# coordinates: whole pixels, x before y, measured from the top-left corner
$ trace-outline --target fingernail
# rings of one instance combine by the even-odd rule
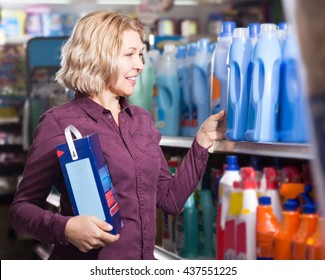
[[[112,225],[108,224],[108,231],[111,231],[113,229]]]

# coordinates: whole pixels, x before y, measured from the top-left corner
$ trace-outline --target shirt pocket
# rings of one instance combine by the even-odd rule
[[[149,156],[152,158],[160,158],[161,153],[160,152],[160,146],[154,140],[153,136],[150,134],[143,132],[139,131],[135,131],[131,133],[131,135],[134,141],[135,146],[140,152]]]

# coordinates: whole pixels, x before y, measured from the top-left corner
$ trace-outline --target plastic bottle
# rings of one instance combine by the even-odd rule
[[[280,225],[275,216],[272,209],[271,202],[271,198],[267,196],[260,196],[258,202],[256,220],[256,255],[258,260],[272,260],[274,257],[274,248],[273,244],[274,240],[274,235],[279,231]]]
[[[164,45],[164,50],[158,69],[156,81],[158,91],[157,96],[157,118],[158,118],[155,122],[156,127],[160,130],[162,135],[167,136],[179,136],[180,128],[180,87],[178,79],[176,59],[176,49],[175,45],[169,44]]]
[[[251,38],[251,43],[253,47],[254,48],[256,44],[258,39],[258,35],[260,32],[260,23],[251,23],[248,25],[249,35],[250,40]]]
[[[306,90],[306,86],[304,82],[301,70],[302,68],[302,60],[300,52],[298,40],[296,34],[295,35],[290,27],[287,32],[287,38],[284,42],[283,49],[283,59],[281,67],[281,94],[279,108],[279,141],[286,142],[305,143],[309,141],[309,133],[308,126],[309,122],[308,117],[309,116],[308,109],[308,104]]]
[[[220,260],[224,259],[224,236],[226,217],[229,211],[230,197],[233,188],[233,184],[235,181],[239,182],[241,178],[239,172],[238,157],[235,155],[228,155],[226,158],[226,165],[225,170],[219,182],[218,197],[217,222],[216,221],[217,227],[217,251],[216,258]]]
[[[261,161],[261,158],[258,156],[250,156],[249,161],[249,166],[253,167],[254,170],[256,175],[256,179],[258,190],[260,187],[260,185],[263,174],[263,169]]]
[[[278,221],[281,223],[282,217],[282,205],[280,197],[279,188],[279,181],[278,174],[275,168],[276,167],[267,167],[263,168],[263,173],[259,190],[258,195],[261,196],[269,196],[271,199],[271,203],[273,211]]]
[[[306,243],[308,239],[313,235],[315,231],[317,226],[318,216],[315,203],[310,199],[309,193],[311,190],[311,186],[306,184],[305,188],[305,192],[301,195],[305,203],[302,206],[302,214],[301,214],[299,227],[297,231],[292,238],[291,242],[292,256],[292,260],[305,260],[307,256],[307,250]]]
[[[198,222],[198,213],[197,208],[195,202],[194,194],[193,192],[186,202],[183,210],[181,214],[177,218],[177,234],[176,238],[177,250],[178,254],[183,258],[189,259],[193,259],[197,257],[198,253],[199,245]]]
[[[162,213],[163,228],[162,245],[163,248],[171,252],[175,252],[176,250],[175,231],[176,233],[176,217],[173,215],[165,213]],[[176,160],[172,160],[172,159],[168,161],[169,168],[172,174],[174,175],[178,166],[178,161]]]
[[[252,167],[244,167],[240,169],[241,178],[242,200],[242,209],[240,214],[237,220],[236,229],[236,259],[245,260],[256,260],[256,209],[258,205],[257,194],[256,174]]]
[[[286,199],[283,207],[282,216],[282,220],[279,231],[275,234],[274,239],[274,260],[288,260],[292,259],[291,254],[291,241],[293,236],[297,231],[299,227],[300,220],[299,203],[298,197],[304,190],[304,184],[292,184],[283,184],[281,188],[281,193]]]
[[[242,201],[243,203],[241,185],[239,181],[234,181],[232,189],[230,194],[229,209],[226,216],[225,220],[224,241],[224,260],[232,260],[236,259],[236,227],[239,216],[242,210]]]
[[[213,206],[212,194],[211,190],[207,189],[202,189],[200,195],[200,202],[202,214],[203,232],[203,239],[202,246],[199,254],[205,257],[212,258],[215,256],[215,241],[214,243],[215,235],[215,220],[216,210],[214,204]]]
[[[187,57],[187,48],[184,44],[177,47],[176,61],[177,62],[179,82],[181,91],[181,108],[180,131],[181,136],[189,137],[191,130],[191,98],[190,94],[189,73]]]
[[[246,28],[235,28],[232,42],[229,53],[229,65],[230,69],[229,80],[229,85],[227,113],[227,128],[225,134],[226,139],[230,140],[241,141],[245,140],[245,133],[247,126],[247,119],[249,99],[249,90],[251,78],[250,66],[253,49],[249,36],[248,29]]]
[[[197,43],[197,52],[194,58],[192,69],[192,95],[191,95],[194,106],[196,108],[196,112],[192,116],[192,124],[193,128],[192,131],[191,136],[194,137],[204,121],[210,116],[210,70],[211,64],[210,41],[208,38],[201,38]]]
[[[310,260],[325,260],[325,246],[324,235],[325,231],[324,230],[325,222],[324,217],[319,217],[318,220],[317,227],[314,234],[307,240],[307,259]]]
[[[136,83],[134,90],[134,94],[133,95],[128,97],[128,101],[129,100],[131,104],[139,106],[145,109],[152,115],[153,109],[152,110],[153,102],[153,93],[155,82],[155,78],[156,80],[154,69],[149,58],[146,49],[144,52],[144,57],[146,62],[143,70],[138,77]]]
[[[229,60],[228,55],[229,51],[232,41],[233,31],[236,26],[235,22],[231,21],[225,21],[223,23],[221,32],[218,38],[218,41],[214,51],[215,52],[214,57],[213,80],[213,84],[219,80],[220,86],[220,94],[216,93],[212,93],[213,95],[212,100],[212,104],[215,104],[212,109],[212,113],[217,113],[223,110],[227,110],[228,80],[228,74],[229,70],[228,63]],[[221,97],[218,103],[218,96]]]
[[[276,24],[261,24],[261,30],[254,51],[251,90],[250,95],[249,115],[247,123],[247,130],[245,134],[245,139],[249,141],[264,142],[274,142],[278,140],[277,125],[278,117],[279,95],[280,69],[282,55],[279,40],[276,31]]]
[[[189,97],[189,107],[191,108],[190,117],[190,127],[191,125],[190,132],[190,136],[195,135],[197,131],[196,124],[197,114],[197,110],[196,106],[193,101],[193,85],[192,87],[193,81],[193,70],[194,60],[197,53],[197,43],[193,42],[188,44],[188,53],[187,60],[189,79],[189,90],[190,88]]]

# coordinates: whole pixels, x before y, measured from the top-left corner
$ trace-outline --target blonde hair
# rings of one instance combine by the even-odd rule
[[[117,78],[117,57],[121,48],[124,31],[131,29],[139,33],[141,39],[144,43],[145,37],[143,27],[139,21],[131,18],[124,14],[117,12],[97,11],[88,14],[78,21],[70,37],[62,48],[61,59],[61,67],[56,75],[56,79],[59,83],[72,90],[78,91],[88,95],[96,94],[116,83]]]

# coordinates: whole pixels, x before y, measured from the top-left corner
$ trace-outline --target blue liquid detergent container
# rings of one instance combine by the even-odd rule
[[[247,129],[245,133],[245,138],[247,141],[262,142],[274,142],[278,141],[277,124],[278,120],[280,77],[280,68],[282,56],[280,44],[275,24],[265,24],[261,24],[261,30],[254,50],[251,88],[249,109],[247,125]]]
[[[180,135],[182,136],[189,137],[191,129],[191,98],[190,94],[189,73],[187,55],[187,46],[181,45],[177,47],[176,59],[178,70],[178,74],[180,87],[181,101],[180,108],[181,112],[180,127]]]
[[[210,44],[210,40],[206,38],[201,38],[197,43],[197,52],[194,58],[192,69],[192,97],[193,103],[196,109],[196,118],[192,117],[192,123],[193,127],[191,136],[195,136],[198,130],[206,119],[210,116],[210,77],[211,59]]]
[[[193,81],[193,70],[194,60],[197,53],[197,42],[193,42],[188,44],[188,50],[187,63],[188,67],[189,87],[190,91],[189,92],[189,99],[191,111],[190,124],[190,136],[195,136],[196,134],[196,123],[192,120],[197,120],[197,108],[193,101],[193,85],[192,87]]]
[[[245,140],[245,133],[247,125],[248,106],[249,100],[249,94],[251,75],[250,69],[252,53],[253,49],[247,28],[235,28],[233,39],[229,54],[229,64],[230,68],[229,85],[227,120],[227,128],[225,134],[226,139],[230,140],[241,141]]]
[[[236,26],[235,22],[231,21],[223,22],[222,30],[218,38],[218,41],[214,51],[214,65],[213,74],[218,81],[219,79],[220,85],[220,101],[212,110],[213,114],[220,112],[222,110],[227,110],[228,78],[229,67],[228,66],[228,55],[229,51],[232,41],[233,32]]]
[[[176,59],[176,49],[175,45],[171,44],[166,44],[164,47],[164,51],[158,68],[156,80],[157,90],[157,96],[156,101],[157,119],[155,122],[156,127],[158,128],[163,136],[179,136],[180,132],[180,87],[178,77]]]
[[[250,23],[248,26],[249,33],[249,37],[251,40],[252,45],[254,48],[256,44],[258,39],[258,36],[260,32],[260,26],[261,24],[257,22],[255,23]]]
[[[308,104],[305,84],[304,84],[301,70],[302,68],[302,63],[297,36],[292,31],[288,31],[288,35],[283,47],[283,58],[281,72],[281,92],[279,110],[279,141],[284,142],[289,142],[304,143],[309,142],[308,124],[309,120],[308,107],[307,109]]]

